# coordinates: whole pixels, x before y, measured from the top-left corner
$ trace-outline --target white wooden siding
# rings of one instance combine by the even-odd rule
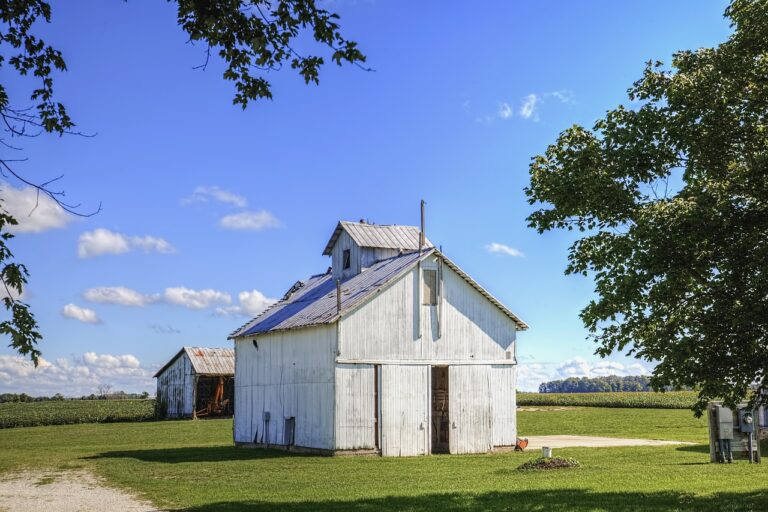
[[[419,298],[418,268],[410,271],[402,278],[381,292],[372,300],[342,319],[341,337],[339,341],[339,360],[345,362],[397,361],[414,360],[449,362],[456,361],[513,362],[516,324],[447,266],[443,266],[441,293],[442,306],[421,306]],[[422,337],[419,338],[417,311],[421,311]],[[434,261],[425,261],[424,266],[435,265]],[[437,330],[438,315],[443,329]]]
[[[450,452],[458,454],[469,453],[482,453],[490,451],[492,447],[492,412],[490,383],[491,371],[491,365],[458,365],[449,367],[449,411],[450,431],[449,438]]]
[[[374,367],[370,365],[342,365],[336,366],[336,382],[335,386],[336,402],[335,425],[335,448],[341,450],[368,449],[375,449],[375,416],[376,412]]]
[[[429,419],[429,400],[430,392],[429,367],[422,365],[381,365],[381,429],[381,451],[383,456],[404,456],[423,455],[429,453],[430,440]]]
[[[238,339],[235,344],[235,361],[236,369],[235,394],[234,439],[240,443],[284,444],[285,419],[295,417],[295,446],[328,449],[334,448],[334,358],[336,343],[336,326],[330,325],[266,334],[257,337],[258,349],[254,346],[252,338]],[[270,420],[265,422],[264,412],[269,412]]]
[[[396,256],[400,254],[400,250],[396,249],[378,248],[361,248],[360,255],[361,260],[360,264],[363,269],[371,266],[376,262]]]
[[[186,353],[182,353],[157,379],[157,398],[160,415],[167,418],[191,417],[193,413],[195,380],[191,363]]]
[[[363,249],[359,247],[345,231],[342,231],[337,241],[332,250],[332,273],[333,279],[346,278],[360,273],[361,269],[362,257],[361,253]],[[343,250],[350,250],[350,268],[343,270]]]
[[[517,367],[508,365],[493,365],[490,371],[490,389],[493,417],[492,430],[494,446],[513,446],[516,441],[517,432],[516,427],[516,389]]]

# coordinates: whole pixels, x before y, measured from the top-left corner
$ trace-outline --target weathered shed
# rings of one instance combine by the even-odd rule
[[[281,300],[233,333],[237,372],[234,438],[237,445],[280,446],[335,452],[371,452],[386,455],[420,455],[438,452],[477,453],[514,445],[516,438],[516,332],[528,326],[426,239],[421,244],[419,228],[407,226],[380,226],[363,223],[339,222],[322,254],[332,256],[330,271],[296,283]]]
[[[182,347],[154,376],[157,380],[157,393],[156,398],[157,412],[160,417],[171,418],[214,416],[229,416],[233,414],[234,406],[234,390],[235,356],[234,349],[224,348]]]

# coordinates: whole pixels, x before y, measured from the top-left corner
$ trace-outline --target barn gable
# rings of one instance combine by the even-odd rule
[[[527,325],[441,253],[435,251],[421,258],[421,265],[415,265],[398,280],[379,293],[376,298],[363,304],[355,310],[345,312],[340,330],[339,349],[341,362],[359,361],[378,362],[385,360],[401,360],[466,361],[475,360],[503,362],[514,359],[514,344],[516,331],[527,329]],[[434,300],[429,300],[425,277],[426,272],[434,272],[437,283]],[[397,311],[408,312],[398,316]]]

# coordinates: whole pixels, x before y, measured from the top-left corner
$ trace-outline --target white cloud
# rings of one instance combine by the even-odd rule
[[[25,301],[28,297],[28,287],[24,286],[20,295],[16,289],[16,288],[9,286],[0,286],[0,300],[7,298],[11,298],[15,301],[20,299]]]
[[[212,289],[196,290],[183,287],[175,287],[171,288],[166,288],[163,294],[164,301],[169,303],[183,306],[189,309],[204,309],[216,304],[230,304],[232,301],[231,296],[227,293]]]
[[[277,301],[276,299],[266,297],[263,293],[257,290],[243,291],[238,294],[238,298],[239,304],[227,307],[217,308],[216,313],[223,315],[240,315],[252,318],[255,317]]]
[[[513,110],[509,104],[504,102],[499,105],[498,116],[502,119],[510,119],[513,115]]]
[[[24,392],[31,395],[52,395],[59,392],[67,396],[75,396],[86,395],[97,392],[100,385],[109,384],[114,391],[138,392],[147,391],[153,394],[154,386],[151,369],[144,367],[136,357],[130,354],[116,355],[87,352],[82,357],[62,358],[52,362],[41,358],[39,366],[35,368],[31,362],[18,356],[0,355],[0,392]]]
[[[523,99],[521,107],[519,111],[520,116],[526,119],[531,119],[534,121],[538,121],[539,119],[537,111],[537,107],[540,99],[536,94],[530,93]]]
[[[558,378],[579,377],[596,377],[612,375],[624,376],[631,375],[645,375],[650,373],[649,369],[639,363],[625,364],[620,362],[607,360],[599,360],[595,362],[589,362],[580,356],[566,361],[557,366],[556,371]]]
[[[566,88],[561,90],[548,93],[546,95],[553,97],[559,101],[564,104],[570,104],[574,102],[574,93]]]
[[[130,237],[131,244],[135,247],[141,249],[146,253],[152,252],[156,252],[164,254],[167,254],[176,252],[175,248],[167,241],[161,238],[150,236],[138,237],[140,236]]]
[[[258,231],[273,228],[277,228],[281,226],[281,222],[270,212],[266,210],[260,210],[255,212],[249,211],[228,215],[220,219],[219,224],[223,229],[240,230],[253,230]]]
[[[591,376],[591,370],[590,366],[586,361],[586,360],[580,357],[575,358],[561,363],[556,370],[557,375],[562,378],[575,377],[587,377]]]
[[[108,354],[103,354],[99,355],[94,352],[86,352],[83,356],[83,360],[85,364],[91,367],[102,368],[140,368],[140,361],[134,356],[129,354],[116,356]]]
[[[91,288],[85,291],[83,296],[87,301],[96,303],[113,304],[134,307],[142,307],[150,303],[158,300],[158,296],[146,295],[135,290],[120,286],[116,287],[103,287]]]
[[[540,383],[552,380],[551,373],[546,369],[545,365],[537,363],[525,364],[518,364],[517,388],[523,391],[538,391]]]
[[[153,294],[145,294],[129,288],[118,286],[116,287],[99,287],[86,290],[82,296],[89,302],[135,307],[141,307],[154,303],[163,303],[180,306],[194,310],[200,310],[216,306],[223,306],[216,309],[218,314],[240,314],[254,316],[275,301],[265,296],[257,290],[240,292],[238,296],[240,304],[231,307],[232,298],[229,293],[213,289],[207,289],[197,290],[181,286],[165,288],[161,293]],[[150,326],[157,332],[163,334],[180,332],[169,326],[154,325]]]
[[[64,317],[80,321],[79,322],[96,324],[101,322],[101,321],[94,310],[80,307],[72,303],[65,305],[61,313]]]
[[[63,228],[76,218],[65,211],[53,200],[45,194],[38,195],[37,191],[34,187],[16,188],[6,182],[0,182],[0,206],[18,221],[18,225],[8,227],[9,231],[16,233],[39,233],[49,230]]]
[[[217,186],[197,186],[193,192],[192,195],[182,200],[182,204],[190,204],[196,202],[207,202],[211,200],[241,208],[247,207],[247,201],[243,196],[224,190]]]
[[[182,332],[178,329],[177,329],[169,324],[150,324],[150,328],[157,334],[168,335],[176,334],[180,334]]]
[[[504,244],[494,242],[485,246],[486,251],[493,253],[506,255],[514,257],[524,257],[524,254],[519,250]]]
[[[154,252],[165,254],[174,253],[175,249],[170,243],[163,239],[151,236],[128,236],[102,228],[98,228],[92,231],[81,234],[78,240],[78,257],[82,259],[95,257],[106,254],[122,254],[135,249],[143,250],[145,253]]]

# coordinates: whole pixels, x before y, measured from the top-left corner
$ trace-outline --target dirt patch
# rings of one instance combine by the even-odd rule
[[[576,460],[571,458],[555,457],[540,457],[540,458],[529,460],[518,467],[518,471],[541,471],[558,469],[581,468],[581,463]]]
[[[100,480],[88,472],[80,471],[55,472],[50,471],[28,471],[3,476],[0,480],[0,512],[30,512],[45,511],[76,512],[115,510],[130,512],[154,512],[158,510],[150,504],[139,500],[124,492],[108,487]]]

